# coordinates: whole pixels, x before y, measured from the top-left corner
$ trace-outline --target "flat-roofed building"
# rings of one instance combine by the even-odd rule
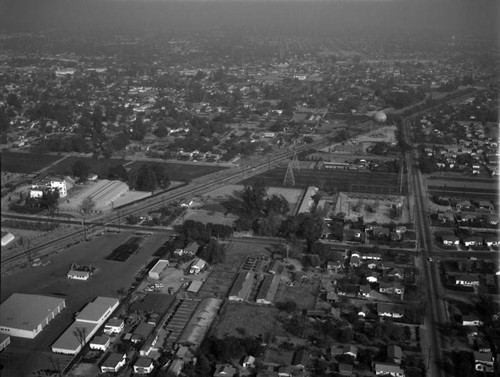
[[[109,319],[104,328],[104,333],[109,334],[119,334],[124,328],[124,322],[123,320],[119,318],[114,317],[110,319]]]
[[[272,304],[276,294],[280,281],[280,277],[275,275],[266,275],[263,281],[256,298],[256,302],[260,304],[264,304],[268,305]]]
[[[151,279],[154,279],[159,280],[164,269],[169,266],[169,261],[160,259],[149,272],[148,275]]]
[[[254,282],[255,273],[251,272],[240,272],[237,276],[229,293],[228,298],[231,301],[242,301],[246,300],[252,286],[253,280]]]
[[[76,315],[75,320],[57,340],[52,344],[51,348],[54,353],[59,353],[76,355],[98,330],[112,314],[119,304],[119,300],[115,298],[103,297],[97,297],[94,301],[86,305],[82,311]]]
[[[187,290],[189,292],[194,293],[198,293],[198,292],[203,284],[204,283],[200,280],[193,280],[189,286]]]
[[[84,309],[76,316],[76,320],[82,322],[86,322],[93,323],[102,324],[109,318],[113,311],[117,308],[119,304],[119,300],[117,298],[101,297],[97,297],[94,301],[86,305]]]
[[[32,339],[36,337],[49,322],[57,316],[65,306],[65,299],[46,296],[16,293],[12,295],[0,305],[0,332],[12,336]]]
[[[73,355],[76,355],[98,330],[100,325],[96,323],[74,321],[51,346],[52,352],[57,353]]]
[[[89,347],[94,350],[106,351],[111,343],[110,338],[109,336],[97,336],[89,343]]]

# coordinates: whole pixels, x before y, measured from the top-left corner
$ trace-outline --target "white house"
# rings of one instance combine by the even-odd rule
[[[133,367],[134,373],[141,374],[148,374],[152,372],[154,368],[153,360],[148,358],[143,357],[139,357],[135,363]]]
[[[389,375],[393,377],[403,377],[405,376],[404,371],[400,366],[400,365],[393,363],[386,363],[378,362],[374,364],[375,375]]]
[[[124,327],[124,321],[121,319],[114,317],[113,317],[106,323],[104,329],[104,333],[109,334],[118,334],[123,331]]]
[[[169,266],[169,261],[167,260],[160,259],[149,272],[148,274],[150,278],[154,279],[159,280],[164,269]]]
[[[255,363],[255,359],[254,357],[249,355],[250,356],[246,356],[242,364],[244,368],[253,368]]]
[[[108,348],[110,345],[111,341],[109,336],[96,336],[89,344],[90,348],[94,350],[99,350],[105,352]]]
[[[190,267],[190,274],[197,274],[201,272],[206,266],[206,262],[203,260],[199,258],[196,258],[193,262]]]
[[[108,356],[101,365],[100,369],[102,373],[112,372],[112,373],[116,372],[122,368],[125,364],[126,360],[126,356],[125,354],[115,353],[110,353]]]

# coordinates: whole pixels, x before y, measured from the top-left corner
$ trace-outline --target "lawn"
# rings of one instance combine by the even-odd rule
[[[61,156],[29,153],[2,151],[1,154],[1,170],[17,173],[34,173],[46,167],[62,158]]]

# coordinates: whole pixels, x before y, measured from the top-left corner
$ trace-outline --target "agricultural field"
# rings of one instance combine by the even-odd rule
[[[34,173],[61,159],[61,156],[43,154],[2,151],[0,155],[1,161],[1,170],[16,173]]]
[[[148,163],[157,164],[167,167],[169,174],[170,180],[181,181],[190,181],[196,178],[216,172],[227,168],[219,166],[213,166],[201,164],[178,163],[168,162],[154,162],[148,161]],[[131,168],[132,169],[140,167],[142,164],[147,163],[144,161],[134,161],[126,166],[127,169]]]
[[[295,188],[306,188],[310,186],[315,186],[327,192],[342,191],[347,191],[380,194],[393,195],[398,194],[399,175],[397,173],[369,172],[363,172],[351,170],[324,170],[302,169],[299,171],[294,171],[295,183]],[[241,184],[251,184],[259,179],[263,180],[267,186],[284,187],[284,180],[287,168],[276,168],[245,180]],[[404,179],[402,190],[403,196],[407,191],[407,181]]]
[[[71,167],[78,161],[84,161],[90,168],[90,172],[100,175],[107,175],[109,168],[110,168],[125,164],[130,161],[122,159],[99,159],[95,158],[83,157],[69,156],[59,163],[55,165],[48,170],[48,174],[59,175],[71,175]]]

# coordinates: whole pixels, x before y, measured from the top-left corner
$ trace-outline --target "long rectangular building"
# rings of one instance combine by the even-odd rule
[[[101,297],[97,297],[94,301],[86,305],[82,311],[76,315],[75,320],[55,342],[51,345],[52,352],[67,354],[76,355],[112,314],[119,304],[118,298]]]
[[[32,339],[36,337],[49,322],[57,316],[65,306],[65,299],[46,296],[16,293],[12,295],[0,305],[0,332],[12,336]]]
[[[263,281],[259,291],[256,298],[256,302],[260,304],[264,304],[268,305],[272,304],[276,294],[279,284],[281,278],[277,275],[266,275]]]
[[[251,272],[240,272],[237,276],[229,293],[228,298],[231,301],[242,301],[246,300],[249,294],[255,277],[255,273]]]

